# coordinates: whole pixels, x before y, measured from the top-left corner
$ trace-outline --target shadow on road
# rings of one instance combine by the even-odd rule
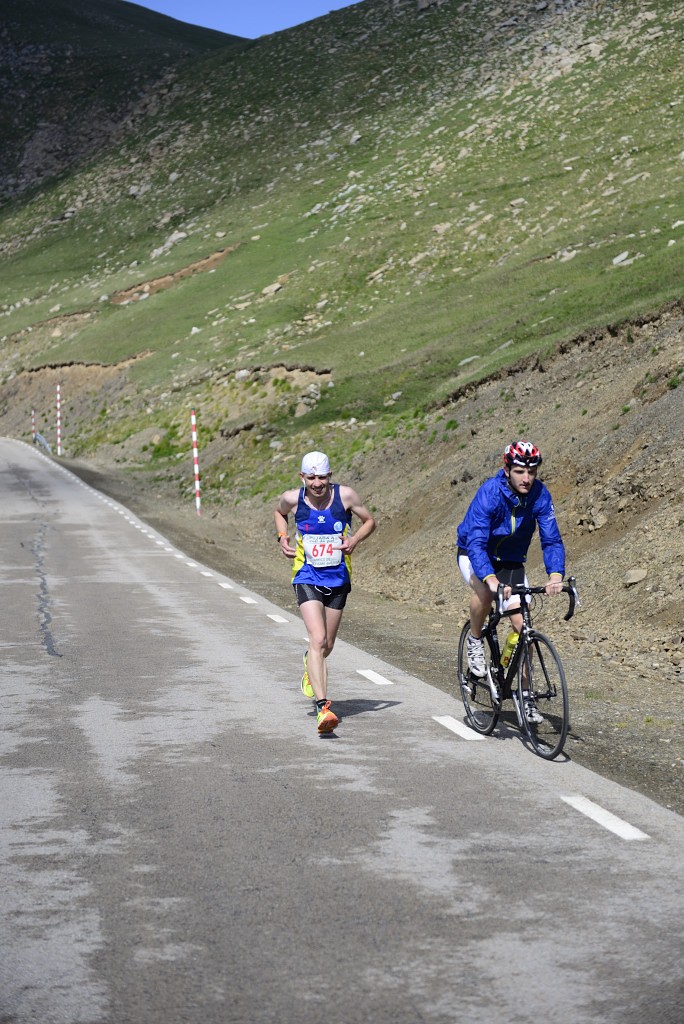
[[[369,712],[382,711],[398,705],[403,702],[398,701],[376,700],[358,699],[356,700],[336,700],[332,702],[333,708],[336,714],[341,718],[346,718]]]

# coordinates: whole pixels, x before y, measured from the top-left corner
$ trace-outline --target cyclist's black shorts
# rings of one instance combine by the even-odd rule
[[[526,577],[524,563],[503,562],[498,564],[494,563],[497,579],[506,586],[512,587],[518,584],[524,584]]]
[[[319,601],[326,607],[334,609],[344,609],[347,597],[351,590],[351,582],[343,585],[331,588],[303,583],[294,583],[294,588],[298,606],[309,601]]]

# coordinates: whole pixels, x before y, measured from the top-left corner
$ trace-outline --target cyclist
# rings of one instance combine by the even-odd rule
[[[308,648],[304,655],[304,672],[301,682],[302,693],[316,701],[317,725],[320,733],[330,732],[340,723],[327,697],[327,659],[332,651],[351,584],[351,555],[356,546],[373,532],[376,524],[374,518],[351,487],[333,483],[328,457],[323,452],[313,451],[303,456],[300,475],[302,487],[282,492],[274,511],[275,526],[281,553],[293,561],[292,583],[308,636]],[[294,511],[295,538],[293,547],[290,543],[288,517]],[[362,524],[355,533],[351,533],[352,512]]]
[[[505,609],[520,607],[520,598],[510,598],[511,586],[526,582],[524,564],[537,524],[548,578],[546,594],[553,595],[561,594],[565,569],[565,552],[550,492],[536,476],[543,456],[531,441],[520,439],[507,445],[503,454],[503,467],[479,487],[457,531],[458,563],[462,575],[471,589],[470,606],[470,633],[467,643],[468,668],[475,677],[483,678],[487,675],[482,630],[500,582],[505,584]],[[534,723],[542,721],[531,696],[523,694],[527,720]],[[519,633],[522,626],[522,615],[511,615],[511,626]]]

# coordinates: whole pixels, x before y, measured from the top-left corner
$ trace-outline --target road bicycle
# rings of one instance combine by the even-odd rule
[[[458,646],[458,678],[468,724],[479,733],[489,736],[497,725],[504,701],[512,700],[519,727],[536,753],[544,759],[551,760],[559,756],[563,750],[569,727],[569,700],[565,674],[561,660],[551,640],[532,626],[532,612],[537,595],[545,594],[545,586],[513,585],[510,596],[520,595],[520,607],[504,611],[504,587],[501,583],[482,635],[485,650],[486,674],[484,678],[475,677],[468,668],[467,641],[470,630],[469,620],[463,625]],[[501,620],[522,613],[523,625],[518,641],[507,666],[502,665],[497,628]],[[570,599],[565,621],[571,618],[579,601],[575,577],[569,577],[562,590]],[[536,721],[530,721],[524,704],[531,697],[537,710]]]

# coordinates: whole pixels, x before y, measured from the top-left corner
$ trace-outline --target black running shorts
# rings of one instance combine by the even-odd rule
[[[319,601],[326,607],[337,609],[344,609],[347,597],[352,588],[350,583],[331,588],[303,583],[295,583],[294,588],[298,606],[309,601]]]

